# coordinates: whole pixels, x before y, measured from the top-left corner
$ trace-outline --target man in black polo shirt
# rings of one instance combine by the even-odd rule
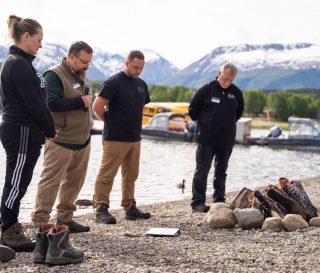
[[[116,220],[108,211],[110,202],[109,198],[112,188],[114,179],[120,166],[122,175],[122,198],[121,205],[125,210],[125,217],[127,220],[146,219],[150,218],[151,214],[147,212],[142,212],[137,208],[134,196],[135,182],[138,177],[141,139],[142,119],[144,105],[150,101],[147,85],[139,76],[143,69],[144,65],[144,56],[142,52],[138,51],[131,51],[127,57],[123,71],[111,76],[103,85],[98,95],[93,104],[93,110],[98,118],[104,121],[103,138],[103,154],[100,169],[95,184],[95,189],[94,200],[96,208],[96,223],[115,224]]]
[[[236,123],[240,118],[244,109],[244,103],[242,93],[239,88],[232,83],[237,74],[237,68],[231,63],[225,65],[220,69],[217,79],[202,86],[192,97],[189,108],[189,114],[192,119],[197,122],[197,139],[198,145],[196,153],[196,169],[194,175],[192,187],[192,201],[191,205],[193,212],[208,212],[209,206],[205,205],[207,182],[207,177],[214,157],[214,173],[213,186],[214,190],[213,197],[214,202],[225,202],[225,191],[226,173],[229,159],[231,155],[236,135]]]

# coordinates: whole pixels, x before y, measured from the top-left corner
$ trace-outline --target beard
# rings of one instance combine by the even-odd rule
[[[80,76],[85,76],[87,69],[83,68],[85,69],[81,69],[77,71],[76,70],[76,74],[78,74]]]

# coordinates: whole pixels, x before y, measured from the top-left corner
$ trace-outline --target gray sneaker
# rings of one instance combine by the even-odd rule
[[[116,218],[109,213],[107,205],[104,204],[102,205],[96,209],[96,217],[95,222],[97,223],[112,224],[116,224]]]

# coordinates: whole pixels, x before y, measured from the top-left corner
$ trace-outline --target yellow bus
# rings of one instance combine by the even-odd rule
[[[189,103],[181,102],[150,102],[144,106],[143,117],[142,125],[143,124],[144,125],[148,122],[150,118],[159,113],[165,112],[169,112],[180,113],[187,115],[188,111]],[[186,118],[190,120],[189,116]]]

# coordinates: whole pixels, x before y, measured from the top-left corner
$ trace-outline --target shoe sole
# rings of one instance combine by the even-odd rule
[[[33,259],[33,263],[40,264],[44,264],[45,262],[45,257],[34,257]]]
[[[192,210],[192,213],[206,213],[210,210],[207,211],[204,211]]]
[[[88,232],[91,230],[89,229],[91,228],[82,230],[78,230],[70,229],[69,227],[70,233],[81,233]]]
[[[57,265],[62,265],[75,263],[79,263],[83,261],[83,257],[76,259],[64,258],[58,257],[54,258],[56,257],[50,257],[52,258],[47,258],[45,261],[46,264]]]
[[[33,246],[17,247],[11,246],[7,244],[3,241],[1,241],[1,244],[8,247],[12,249],[16,252],[33,252],[35,248],[35,245]]]
[[[125,216],[125,219],[128,220],[134,221],[135,220],[146,220],[151,218],[151,216],[146,218],[131,216]]]
[[[116,224],[116,220],[114,221],[110,221],[108,222],[95,219],[96,224],[97,223],[104,224]]]

